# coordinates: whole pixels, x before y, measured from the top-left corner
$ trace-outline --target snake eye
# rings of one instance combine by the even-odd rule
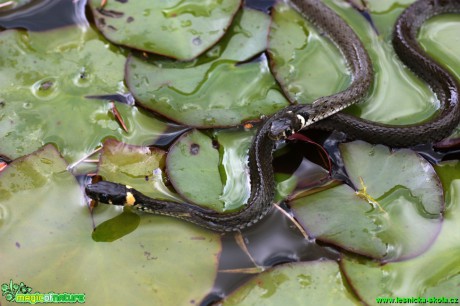
[[[280,118],[278,119],[273,121],[271,124],[270,130],[269,137],[275,140],[280,140],[285,138],[289,136],[291,136],[286,134],[291,132],[289,131],[292,131],[291,126],[291,122],[290,118]]]

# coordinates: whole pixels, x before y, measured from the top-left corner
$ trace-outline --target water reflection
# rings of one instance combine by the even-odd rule
[[[43,31],[76,24],[86,28],[89,25],[85,15],[86,0],[64,0],[39,0],[37,1],[31,1],[31,2],[13,9],[0,12],[0,26],[6,29],[21,28],[33,31]]]

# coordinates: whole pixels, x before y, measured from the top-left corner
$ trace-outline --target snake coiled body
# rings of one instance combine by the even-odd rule
[[[85,192],[92,198],[107,203],[118,205],[130,205],[142,211],[177,217],[218,232],[238,231],[254,224],[264,217],[271,210],[274,196],[274,181],[272,165],[272,151],[277,141],[301,130],[311,127],[330,130],[337,129],[344,132],[352,139],[362,139],[372,143],[380,143],[392,146],[410,146],[439,140],[449,135],[460,119],[460,114],[458,98],[459,88],[454,78],[424,53],[416,40],[418,30],[425,20],[435,15],[450,12],[460,12],[460,0],[419,0],[404,11],[396,23],[393,41],[396,52],[404,63],[428,83],[441,103],[441,112],[430,122],[409,126],[394,126],[379,124],[338,112],[352,104],[361,101],[366,97],[373,78],[372,64],[361,42],[351,28],[334,12],[318,0],[292,0],[293,5],[311,22],[325,32],[337,46],[345,58],[352,77],[351,85],[345,90],[330,96],[317,99],[312,105],[292,105],[278,112],[263,123],[259,129],[249,150],[248,164],[250,172],[251,195],[245,208],[237,212],[224,214],[189,203],[178,203],[153,199],[127,186],[104,181],[88,185]]]
[[[394,49],[402,62],[427,83],[440,102],[440,110],[434,118],[425,123],[402,126],[387,125],[373,122],[343,113],[338,113],[318,123],[316,127],[321,129],[342,131],[351,139],[361,139],[374,144],[383,144],[394,147],[406,147],[438,141],[450,135],[455,127],[459,124],[460,118],[459,87],[458,83],[453,76],[433,60],[423,51],[416,38],[420,27],[428,19],[436,15],[447,13],[460,13],[460,0],[424,0],[416,2],[404,11],[396,22],[393,37],[393,43]]]

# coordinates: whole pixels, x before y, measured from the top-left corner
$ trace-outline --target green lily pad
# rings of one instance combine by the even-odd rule
[[[129,133],[124,132],[112,115],[108,102],[84,98],[89,95],[124,93],[123,76],[125,56],[109,46],[90,27],[86,30],[73,26],[57,30],[37,33],[14,30],[3,31],[0,35],[0,53],[4,55],[0,60],[0,68],[2,72],[0,79],[0,131],[1,153],[13,159],[32,152],[46,143],[55,143],[68,161],[75,161],[92,151],[105,137],[112,136],[134,144],[151,143],[155,137],[165,130],[166,125],[147,114],[127,105],[117,106],[129,129]]]
[[[460,53],[460,40],[455,38],[457,35],[458,28],[460,27],[460,17],[457,13],[456,15],[442,15],[434,17],[425,23],[421,28],[419,34],[419,41],[421,45],[427,53],[446,67],[457,79],[460,83],[460,61],[458,57]],[[457,128],[449,138],[452,139],[460,139],[460,125]]]
[[[129,88],[140,104],[177,122],[191,126],[200,127],[211,127],[234,126],[251,119],[258,119],[262,115],[269,115],[288,105],[285,99],[271,74],[266,60],[263,56],[258,62],[238,63],[247,60],[265,50],[269,22],[269,18],[266,14],[250,9],[245,9],[236,16],[232,26],[219,44],[192,63],[185,63],[163,60],[152,60],[131,56],[127,63],[126,81]]]
[[[187,200],[195,203],[199,203],[208,207],[219,211],[223,211],[223,204],[219,197],[223,188],[223,183],[220,176],[219,169],[219,153],[217,149],[213,147],[211,138],[196,130],[185,134],[176,141],[169,151],[167,162],[167,171],[172,184],[179,193]]]
[[[460,162],[444,162],[435,168],[441,178],[446,195],[446,211],[442,229],[437,239],[431,248],[420,256],[403,262],[389,263],[385,265],[376,264],[351,258],[347,258],[342,261],[342,268],[355,291],[368,305],[377,305],[376,298],[414,297],[429,298],[436,297],[457,298],[456,293],[459,285],[460,265],[460,260],[458,253],[460,246],[460,199],[458,195],[460,191]]]
[[[425,251],[436,238],[442,224],[443,194],[440,182],[434,170],[430,164],[412,151],[402,150],[391,152],[384,146],[373,146],[363,142],[355,142],[340,145],[346,170],[351,180],[359,191],[355,192],[352,188],[342,185],[293,201],[292,206],[296,216],[310,234],[315,238],[335,244],[350,251],[387,261],[399,260],[412,257]]]
[[[90,0],[89,2],[97,26],[102,32],[106,38],[115,43],[138,49],[171,57],[182,60],[193,59],[214,45],[222,37],[232,21],[234,15],[238,10],[241,4],[241,0],[208,0],[204,1],[198,0],[189,1],[179,0],[169,0],[153,4],[151,1],[109,1],[101,8],[101,0]]]
[[[105,221],[98,225],[96,229],[93,231],[92,236],[93,240],[97,242],[112,242],[121,238],[127,235],[137,229],[139,225],[141,220],[140,216],[127,209],[120,214],[116,216],[111,219]]]
[[[311,102],[317,98],[329,95],[345,89],[349,85],[350,79],[345,63],[338,50],[330,40],[326,39],[297,12],[289,7],[286,3],[278,2],[272,10],[272,22],[270,27],[269,44],[268,50],[273,68],[273,72],[291,101],[297,101],[301,103]]]
[[[167,172],[173,186],[182,196],[190,202],[222,212],[235,210],[242,207],[246,202],[249,196],[249,186],[246,166],[247,152],[252,139],[252,133],[239,132],[234,133],[222,131],[216,135],[215,140],[197,130],[192,130],[179,138],[170,149],[167,158]],[[239,144],[238,148],[234,147],[235,143]]]
[[[437,16],[424,23],[419,32],[419,42],[428,54],[441,63],[455,76],[460,80],[460,62],[458,58],[458,55],[460,51],[460,40],[456,39],[458,31],[457,31],[460,26],[460,16],[457,14],[443,15]]]
[[[269,42],[270,58],[275,76],[282,86],[283,90],[290,100],[302,103],[311,103],[316,97],[332,94],[346,88],[350,81],[342,56],[326,38],[318,34],[314,27],[310,25],[301,18],[299,14],[280,2],[275,7]],[[350,107],[345,111],[372,121],[393,124],[410,124],[429,119],[436,112],[438,105],[435,98],[427,85],[399,62],[394,60],[396,56],[391,45],[391,35],[378,35],[366,19],[358,13],[349,5],[342,5],[330,0],[323,1],[340,15],[354,29],[366,48],[372,61],[375,73],[375,79],[368,100]],[[383,16],[377,24],[379,33],[392,32],[394,22],[405,5],[392,2],[391,10],[387,11],[382,16],[372,12],[372,5],[370,10],[372,19]],[[297,21],[292,24],[291,20]]]
[[[386,196],[393,191],[400,189],[405,189],[410,190],[410,196],[416,200],[417,209],[420,215],[429,218],[438,219],[443,210],[444,206],[443,192],[440,180],[432,166],[422,157],[411,150],[407,149],[403,149],[391,151],[386,147],[379,145],[375,146],[360,141],[349,144],[344,144],[340,145],[340,149],[347,172],[356,189],[362,188],[362,181],[367,189],[367,193],[371,195],[376,199]]]
[[[239,288],[223,301],[223,305],[337,305],[339,300],[341,305],[359,305],[359,301],[349,292],[341,278],[337,263],[333,261],[317,261],[313,262],[308,262],[287,264],[281,265],[266,271],[258,275]]]
[[[98,172],[105,180],[131,186],[149,197],[180,202],[182,201],[180,197],[169,190],[165,185],[165,164],[166,152],[160,149],[152,147],[136,146],[125,144],[112,139],[109,139],[104,142],[102,152],[99,161]]]
[[[221,248],[219,236],[189,224],[165,217],[148,215],[142,216],[139,226],[129,235],[110,243],[95,242],[92,238],[91,214],[85,203],[81,190],[73,176],[65,170],[67,165],[53,146],[49,145],[31,155],[16,160],[0,173],[0,235],[2,271],[2,283],[12,279],[17,282],[22,281],[36,292],[85,293],[87,303],[101,305],[133,303],[139,305],[149,303],[165,305],[180,305],[200,301],[212,287],[217,269],[217,259]],[[118,207],[106,206],[115,213]]]

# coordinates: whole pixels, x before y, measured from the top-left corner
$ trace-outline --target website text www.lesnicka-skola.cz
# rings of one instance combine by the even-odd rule
[[[377,297],[375,301],[379,304],[459,304],[459,298],[455,297],[426,297],[428,298],[420,297]]]

